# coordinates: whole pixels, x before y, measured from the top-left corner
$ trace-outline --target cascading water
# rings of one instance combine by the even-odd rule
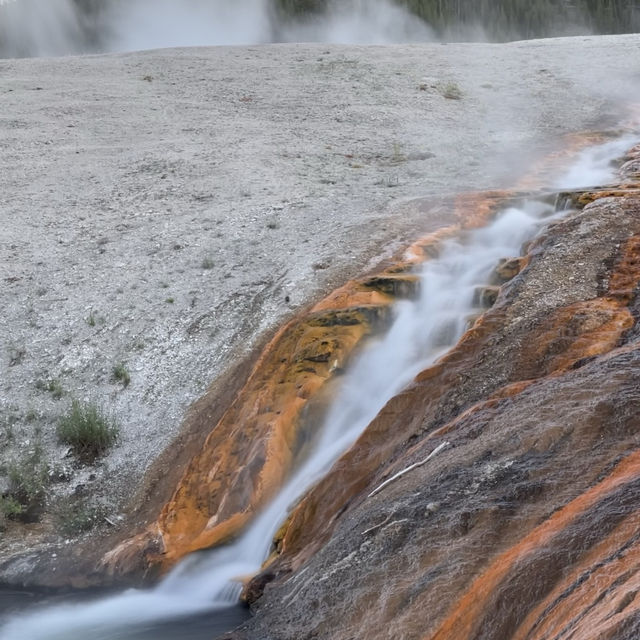
[[[228,607],[236,601],[241,587],[237,579],[257,572],[268,553],[274,535],[291,507],[329,468],[363,431],[389,399],[405,387],[418,372],[436,360],[458,340],[474,310],[474,298],[478,287],[487,283],[491,273],[500,258],[518,255],[524,242],[534,236],[549,220],[563,214],[541,201],[531,200],[502,211],[487,227],[467,232],[457,239],[445,242],[438,258],[425,263],[421,272],[421,292],[418,300],[400,302],[395,307],[395,318],[388,333],[368,346],[344,377],[340,391],[327,416],[313,453],[300,465],[272,503],[255,520],[238,540],[223,548],[191,555],[177,567],[156,588],[146,591],[132,590],[88,604],[76,604],[51,607],[11,618],[0,631],[0,640],[110,640],[136,637],[142,626]],[[635,138],[626,137],[583,152],[571,170],[557,182],[557,188],[578,188],[605,184],[611,180],[614,169],[611,163],[636,142]]]

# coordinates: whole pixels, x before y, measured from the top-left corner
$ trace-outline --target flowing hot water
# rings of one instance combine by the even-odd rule
[[[561,214],[545,202],[530,200],[522,205],[504,210],[487,227],[465,233],[459,239],[446,241],[438,258],[427,262],[422,268],[419,300],[399,302],[394,308],[395,318],[387,334],[370,344],[345,375],[338,395],[329,411],[313,451],[294,473],[275,499],[234,543],[216,550],[194,554],[182,562],[156,588],[149,590],[132,590],[88,604],[74,604],[51,607],[14,617],[0,630],[0,640],[109,640],[132,637],[142,626],[228,607],[236,602],[241,588],[236,578],[256,573],[268,554],[273,537],[293,504],[326,472],[339,455],[351,445],[388,401],[410,382],[417,373],[433,362],[457,342],[474,310],[474,299],[478,287],[486,283],[500,258],[519,255],[523,243],[534,236],[550,219]],[[577,188],[606,184],[613,176],[612,162],[634,143],[633,139],[626,138],[584,151],[569,173],[558,181],[557,188]]]

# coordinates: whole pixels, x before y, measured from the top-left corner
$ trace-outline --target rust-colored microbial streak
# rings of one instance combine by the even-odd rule
[[[517,628],[511,629],[506,636],[493,634],[489,630],[492,624],[491,616],[497,613],[492,605],[501,593],[501,586],[526,563],[527,558],[554,546],[554,540],[571,526],[580,516],[584,516],[600,502],[608,499],[618,490],[640,479],[640,451],[636,451],[623,460],[606,479],[572,501],[531,532],[518,543],[497,557],[491,564],[473,583],[467,592],[459,599],[436,632],[424,640],[474,640],[478,638],[497,640],[507,638],[534,640],[561,638],[538,633],[515,635]],[[521,609],[517,616],[523,620],[527,614],[527,608],[534,604],[533,600],[524,599],[511,604]],[[636,513],[629,517],[630,526],[639,524]],[[617,537],[612,535],[613,544],[606,551],[615,550]],[[598,586],[598,594],[603,593]],[[589,633],[589,637],[597,637]]]
[[[202,451],[191,460],[171,499],[165,504],[157,520],[145,532],[125,542],[104,557],[104,565],[113,573],[130,572],[137,563],[137,570],[155,566],[165,570],[187,553],[223,542],[238,532],[261,504],[268,500],[282,483],[294,457],[300,438],[300,413],[335,371],[343,367],[348,356],[371,330],[377,316],[392,301],[389,296],[377,295],[377,305],[350,306],[350,299],[342,309],[329,305],[289,324],[274,337],[261,356],[244,388],[205,441]]]
[[[578,637],[607,637],[598,635],[612,630],[631,613],[637,610],[640,605],[640,597],[636,600],[635,595],[640,587],[640,543],[638,534],[640,530],[640,512],[635,511],[628,517],[608,536],[586,553],[583,559],[527,616],[513,635],[512,640],[531,640],[539,638],[558,639],[572,633]]]
[[[209,424],[203,415],[202,430],[209,433],[201,452],[190,461],[173,493],[157,517],[143,532],[125,541],[104,556],[101,569],[116,575],[166,571],[187,553],[219,544],[238,534],[261,505],[274,495],[286,476],[311,427],[301,419],[311,400],[321,405],[330,380],[340,371],[365,337],[385,325],[389,318],[389,307],[396,298],[416,296],[420,281],[414,271],[417,264],[436,257],[444,241],[486,224],[503,207],[523,195],[511,190],[462,194],[451,201],[445,226],[415,242],[398,262],[365,277],[352,280],[282,328],[264,349],[247,382],[217,424]],[[395,412],[402,413],[423,393],[425,406],[434,404],[440,391],[454,388],[471,363],[481,360],[481,350],[490,345],[493,334],[504,324],[505,309],[498,309],[481,317],[447,356],[416,378],[415,388],[391,401],[381,417],[356,443],[353,455],[348,454],[335,465],[333,477],[320,482],[316,490],[302,500],[282,538],[282,553],[301,553],[290,565],[295,568],[329,535],[336,512],[358,492],[366,490],[372,478],[417,425],[407,425],[406,432],[389,437],[385,429]],[[624,246],[604,296],[556,311],[527,348],[531,351],[526,358],[536,366],[515,385],[504,389],[496,397],[485,399],[485,407],[526,388],[531,379],[568,370],[582,358],[603,354],[615,347],[634,321],[628,307],[639,273],[637,261],[640,237],[631,237]],[[629,155],[626,177],[634,180],[636,156]],[[560,327],[571,328],[561,344],[556,341]],[[455,423],[444,426],[439,436],[456,429]],[[527,258],[519,262],[516,271],[527,266]]]
[[[549,517],[535,497],[552,491],[553,475],[537,476],[533,471],[525,484],[532,489],[531,499],[510,498],[506,488],[491,499],[508,506],[501,514],[490,500],[480,510],[471,498],[470,519],[478,516],[474,531],[486,528],[489,539],[502,529],[504,537],[478,566],[457,566],[449,584],[444,577],[434,589],[450,588],[451,609],[432,612],[413,635],[412,628],[425,611],[409,600],[402,601],[406,627],[398,627],[407,637],[434,640],[633,640],[627,629],[632,615],[640,615],[637,569],[640,564],[640,513],[635,502],[640,492],[640,452],[614,438],[617,428],[632,436],[632,419],[617,417],[618,410],[628,417],[627,400],[602,381],[603,393],[599,397],[597,388],[562,392],[573,387],[573,375],[596,378],[609,361],[640,348],[635,336],[635,301],[640,279],[640,236],[637,218],[639,203],[637,191],[620,188],[608,203],[600,200],[575,218],[603,215],[612,221],[607,242],[599,245],[598,274],[591,287],[593,298],[580,299],[570,292],[565,303],[518,325],[518,307],[511,304],[522,284],[509,285],[495,306],[479,317],[448,354],[418,375],[410,387],[391,400],[353,446],[295,509],[281,535],[280,556],[269,567],[270,576],[295,572],[331,537],[342,510],[356,509],[375,485],[422,458],[445,440],[452,442],[450,453],[443,453],[438,463],[449,466],[473,437],[482,448],[482,428],[505,428],[490,417],[507,407],[518,417],[518,396],[552,398],[566,402],[568,424],[548,425],[548,430],[519,431],[517,423],[510,432],[513,442],[521,442],[521,456],[553,456],[567,446],[567,439],[593,435],[590,445],[610,460],[594,459],[594,472],[575,492],[560,482],[556,511]],[[499,354],[515,329],[522,338],[513,349],[505,383],[448,415],[447,398],[457,399],[461,385],[492,351]],[[519,283],[532,279],[543,295],[557,265],[546,275],[543,239],[512,271],[523,273]],[[499,204],[492,195],[468,194],[456,200],[457,211],[480,208],[477,220],[487,222],[499,205],[506,206],[513,194]],[[576,221],[549,230],[550,244],[563,241]],[[406,587],[416,601],[442,600],[426,586],[423,592]],[[405,577],[394,575],[393,587],[402,591]],[[431,254],[416,247],[412,254],[429,259]],[[547,395],[553,384],[550,379],[558,379],[557,395]],[[262,594],[258,578],[250,602]],[[483,513],[497,521],[494,527],[482,522]],[[508,509],[521,507],[522,516],[510,517]],[[459,229],[475,227],[472,215]],[[424,574],[432,566],[414,561]],[[435,555],[430,561],[437,567],[444,561]],[[585,403],[584,419],[580,418],[580,404]],[[457,512],[452,509],[451,522],[456,523]]]
[[[627,241],[621,252],[621,257],[610,279],[608,289],[609,295],[619,300],[621,304],[627,305],[632,298],[640,276],[640,235],[633,235]]]

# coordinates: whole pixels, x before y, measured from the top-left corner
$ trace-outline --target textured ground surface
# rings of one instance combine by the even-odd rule
[[[0,321],[0,463],[25,456],[40,440],[51,464],[72,467],[65,448],[56,444],[55,425],[74,397],[95,400],[117,416],[122,432],[118,446],[95,468],[69,470],[70,480],[53,487],[57,495],[84,493],[105,504],[110,521],[115,521],[148,467],[177,434],[189,404],[292,313],[429,226],[410,198],[511,184],[539,154],[558,148],[561,135],[590,128],[601,129],[621,121],[638,80],[639,37],[623,36],[491,45],[445,45],[350,47],[297,45],[184,50],[49,60],[0,61],[0,289],[4,303]],[[2,537],[0,553],[5,560],[31,543],[23,535]],[[110,379],[114,364],[125,362],[132,381],[126,388]],[[37,382],[58,380],[65,393],[58,400]],[[28,571],[28,565],[8,563],[7,572],[13,578]]]
[[[636,154],[633,189],[596,200],[549,227],[531,245],[522,271],[502,287],[496,303],[463,337],[456,347],[388,403],[354,446],[296,508],[281,541],[282,555],[252,583],[257,616],[232,638],[346,640],[363,637],[435,640],[559,640],[563,638],[633,640],[640,630],[638,587],[640,455],[638,451],[639,358],[638,315],[640,226],[638,222],[640,163]]]

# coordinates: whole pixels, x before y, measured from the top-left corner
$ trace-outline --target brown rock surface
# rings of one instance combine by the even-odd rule
[[[213,426],[200,452],[191,459],[172,495],[159,514],[142,532],[120,543],[104,555],[97,568],[112,578],[152,577],[167,570],[188,553],[221,544],[235,536],[283,482],[298,452],[303,449],[330,393],[327,383],[342,367],[364,337],[386,323],[388,307],[395,297],[416,297],[420,281],[412,271],[416,264],[437,257],[442,241],[486,224],[500,209],[520,201],[526,194],[516,191],[465,192],[451,200],[449,213],[441,218],[451,223],[419,239],[405,251],[402,259],[373,274],[357,280],[351,280],[280,330],[264,350],[247,382],[221,419]],[[556,354],[550,370],[570,365],[577,359],[606,351],[632,321],[621,295],[552,310],[545,315],[546,329],[540,331],[540,340],[528,346]],[[501,284],[513,278],[530,262],[531,256],[505,259],[496,269],[496,277]],[[500,287],[488,286],[477,290],[477,306],[489,308],[497,301]],[[490,334],[495,328],[492,318],[482,318],[462,340],[463,344],[475,335]],[[453,369],[445,365],[447,358],[422,376],[449,376]],[[294,526],[282,534],[278,551],[287,550],[296,534]],[[543,165],[521,184],[532,187],[544,172]],[[523,369],[529,361],[539,362],[539,353],[523,353]],[[588,135],[574,141],[575,146],[593,141]],[[568,336],[557,338],[559,325]],[[561,158],[551,158],[548,165],[555,166]],[[624,166],[635,158],[631,150]],[[376,458],[376,465],[382,464],[383,458]]]
[[[437,232],[421,238],[422,255],[401,266],[401,273],[396,264],[378,273],[348,282],[278,332],[257,361],[247,382],[218,423],[214,425],[201,450],[188,464],[170,500],[165,504],[157,518],[140,533],[120,543],[102,557],[98,569],[113,578],[152,577],[167,570],[188,553],[226,542],[240,531],[283,482],[297,455],[304,447],[330,394],[326,383],[344,368],[346,361],[366,336],[383,328],[389,320],[388,308],[395,298],[416,297],[420,278],[410,271],[413,265],[437,252],[437,245],[448,233]],[[460,209],[456,215],[462,220],[466,210]]]
[[[584,198],[585,207],[552,226],[530,246],[524,268],[503,286],[495,305],[474,324],[451,353],[418,376],[409,388],[391,400],[356,443],[297,507],[279,544],[281,554],[250,584],[247,594],[257,614],[234,638],[287,639],[318,638],[388,638],[450,640],[636,639],[640,634],[640,601],[638,597],[640,462],[638,443],[640,399],[640,347],[638,285],[640,278],[640,199],[635,188],[622,188]],[[448,442],[431,460],[370,495],[383,482]]]
[[[344,308],[332,308],[328,305],[288,324],[268,345],[245,386],[207,438],[200,453],[191,460],[171,499],[164,507],[158,518],[145,532],[123,543],[105,556],[103,563],[111,573],[123,574],[170,566],[187,553],[226,541],[243,527],[255,511],[281,484],[297,452],[304,444],[306,434],[300,432],[300,414],[334,372],[341,370],[350,354],[364,337],[384,321],[385,308],[392,298],[374,291],[367,300],[357,297],[346,300]]]

